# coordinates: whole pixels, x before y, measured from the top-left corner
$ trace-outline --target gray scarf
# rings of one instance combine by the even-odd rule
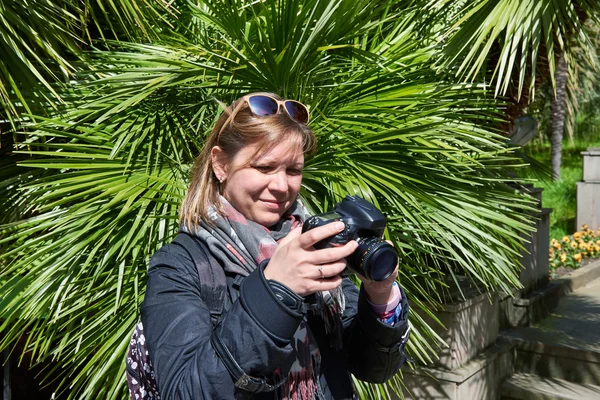
[[[296,201],[275,225],[268,228],[247,219],[224,198],[220,197],[225,216],[218,212],[214,206],[209,207],[208,215],[213,225],[209,225],[202,220],[190,230],[183,224],[181,230],[197,237],[210,249],[212,255],[223,265],[226,272],[247,276],[263,261],[271,257],[279,240],[286,236],[291,230],[301,225],[308,215],[307,210],[300,201]],[[287,381],[282,387],[281,396],[286,399],[303,400],[322,398],[319,386],[320,361],[321,357],[315,340],[304,318],[294,336],[292,344],[296,358],[288,375]],[[345,306],[344,296],[341,287],[334,290],[316,293],[316,304],[309,307],[308,311],[321,316],[333,347],[340,348],[342,344],[342,336],[341,316]],[[277,370],[273,379],[280,379],[281,372]]]

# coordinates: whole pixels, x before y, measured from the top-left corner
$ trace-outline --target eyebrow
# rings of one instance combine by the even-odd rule
[[[265,163],[278,163],[282,160],[280,158],[270,157],[257,157],[250,161],[253,162],[259,162],[259,160]],[[299,165],[303,166],[305,163],[302,161],[298,161],[300,162],[293,163],[293,165]]]

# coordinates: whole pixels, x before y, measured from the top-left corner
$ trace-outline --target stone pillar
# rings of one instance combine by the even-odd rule
[[[520,282],[524,286],[521,291],[521,295],[526,296],[527,294],[547,285],[549,281],[549,268],[548,257],[550,237],[550,214],[552,209],[546,208],[542,208],[542,199],[543,189],[533,187],[533,185],[525,185],[520,189],[537,199],[537,210],[531,213],[535,220],[535,230],[532,231],[525,235],[526,243],[524,244],[525,248],[521,256],[521,264],[524,266],[519,275]]]
[[[548,314],[549,310],[544,295],[550,289],[549,280],[549,266],[548,257],[550,237],[550,214],[552,209],[542,207],[542,197],[543,189],[533,187],[533,185],[525,185],[520,189],[537,199],[537,211],[533,211],[531,215],[535,218],[535,229],[524,236],[526,240],[525,248],[521,255],[521,263],[523,267],[519,274],[519,279],[524,288],[520,290],[515,290],[511,293],[501,294],[500,301],[500,329],[506,329],[519,326],[529,326]]]
[[[583,181],[577,183],[577,206],[576,229],[580,229],[583,224],[587,224],[589,228],[596,230],[600,228],[600,148],[588,148],[588,150],[581,153],[583,156]]]

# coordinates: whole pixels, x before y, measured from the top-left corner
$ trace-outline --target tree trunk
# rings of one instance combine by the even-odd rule
[[[551,160],[552,176],[554,180],[558,180],[560,177],[562,146],[565,118],[566,87],[568,72],[567,65],[564,53],[559,53],[558,61],[555,72],[556,92],[551,104]]]

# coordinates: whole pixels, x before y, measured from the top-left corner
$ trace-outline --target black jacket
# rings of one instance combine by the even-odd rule
[[[261,267],[242,280],[238,295],[228,296],[222,317],[217,327],[213,327],[208,309],[201,299],[199,275],[188,253],[181,247],[171,244],[160,249],[153,257],[149,266],[146,294],[140,311],[149,354],[153,363],[162,400],[179,399],[231,399],[238,398],[275,399],[274,392],[254,394],[238,388],[223,362],[211,340],[212,330],[248,376],[271,379],[276,368],[281,367],[283,377],[287,376],[293,351],[290,341],[305,315],[286,306],[270,289]],[[385,382],[398,371],[405,359],[403,337],[408,327],[407,317],[408,305],[403,292],[402,299],[402,320],[393,327],[379,321],[364,296],[349,279],[344,279],[342,284],[347,303],[343,315],[344,340],[342,349],[338,351],[331,348],[320,317],[308,315],[308,324],[317,342],[322,356],[320,384],[326,399],[348,399],[354,396],[349,372],[362,380],[372,382]],[[217,263],[213,257],[203,261]]]

